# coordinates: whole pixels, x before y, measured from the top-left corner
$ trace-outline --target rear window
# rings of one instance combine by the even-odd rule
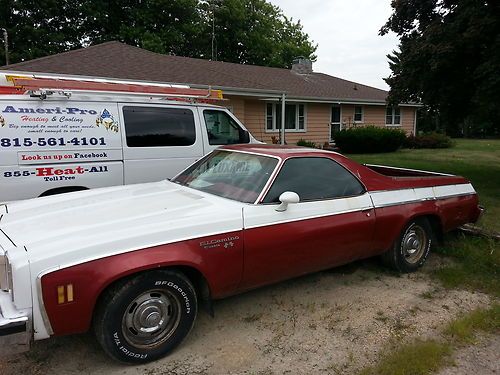
[[[152,147],[175,146],[189,146],[194,144],[196,140],[195,124],[193,112],[189,109],[177,108],[145,107],[137,106],[124,106],[123,110],[127,147]]]

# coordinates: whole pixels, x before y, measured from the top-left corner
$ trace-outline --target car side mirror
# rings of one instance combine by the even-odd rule
[[[289,204],[299,203],[300,202],[300,198],[298,194],[294,192],[288,191],[286,191],[279,196],[279,199],[281,203],[275,210],[279,212],[282,212],[287,210]]]

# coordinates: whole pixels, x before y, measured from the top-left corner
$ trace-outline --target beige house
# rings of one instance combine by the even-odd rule
[[[387,91],[356,83],[313,71],[311,61],[297,58],[291,69],[274,68],[206,60],[159,54],[118,42],[110,42],[102,44],[10,65],[2,68],[16,71],[52,73],[186,84],[192,87],[222,89],[227,100],[220,102],[232,110],[257,139],[269,143],[281,140],[281,127],[284,122],[284,140],[289,144],[294,144],[301,139],[309,140],[321,145],[331,142],[334,132],[350,127],[371,125],[404,129],[408,134],[415,133],[417,104],[405,104],[394,107],[386,106]],[[283,99],[285,115],[283,119]]]

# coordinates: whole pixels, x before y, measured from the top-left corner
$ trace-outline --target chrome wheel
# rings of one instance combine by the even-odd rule
[[[122,329],[124,337],[130,344],[140,348],[150,348],[161,344],[169,338],[178,326],[180,318],[180,304],[177,298],[168,292],[161,290],[154,290],[143,293],[132,301],[125,312],[122,321]]]
[[[403,238],[401,242],[402,252],[406,261],[411,264],[415,264],[419,262],[423,255],[425,254],[428,243],[428,239],[426,231],[420,226],[416,224],[407,229]]]

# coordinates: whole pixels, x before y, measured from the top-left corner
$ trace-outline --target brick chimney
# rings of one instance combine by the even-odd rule
[[[309,74],[313,73],[312,64],[311,60],[307,59],[303,57],[298,57],[293,60],[292,68],[291,70],[299,74]]]

